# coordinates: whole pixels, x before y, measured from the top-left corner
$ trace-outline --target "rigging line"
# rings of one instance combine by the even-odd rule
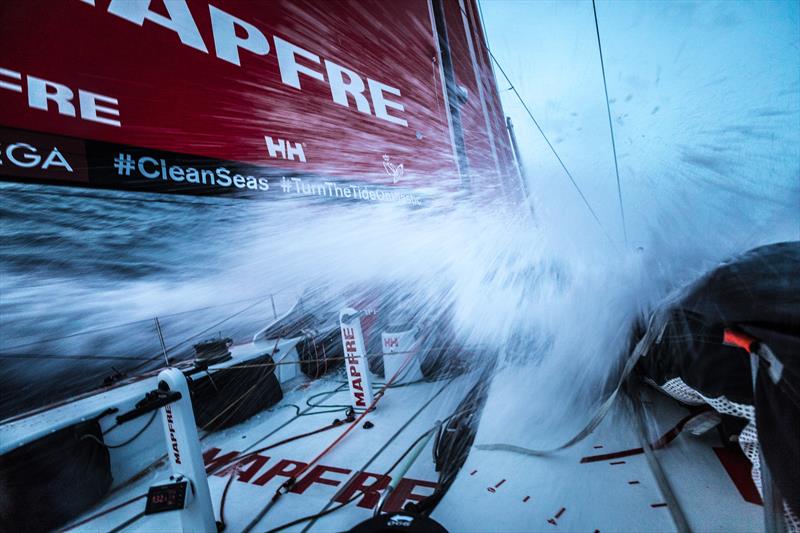
[[[309,407],[304,410],[272,430],[262,437],[251,444],[241,452],[243,454],[252,453],[253,448],[262,442],[301,417],[313,408]],[[348,385],[344,384],[332,391],[328,391],[327,394],[331,396],[346,389]],[[219,470],[214,470],[208,473],[210,475],[215,473]],[[245,456],[242,455],[238,457],[240,459]]]
[[[143,319],[120,324],[113,325],[75,333],[57,337],[52,337],[35,341],[24,343],[5,348],[5,350],[10,350],[52,342],[89,334],[96,333],[141,323],[149,323],[152,319],[148,317],[147,319]]]
[[[78,332],[58,337],[52,337],[3,348],[4,351],[12,350],[24,347],[86,335],[124,327],[129,327],[138,324],[150,323],[152,318],[141,319],[97,328]],[[182,315],[215,308],[271,297],[287,291],[284,290],[273,293],[245,298],[237,300],[195,308],[163,315],[159,315],[160,319],[170,318]]]
[[[561,167],[571,182],[594,219],[610,243],[616,248],[616,244],[600,220],[598,216],[574,178],[557,152],[530,109],[493,53],[485,42],[483,45],[489,55],[510,86],[509,90],[512,90],[515,95],[534,124],[559,163]]]
[[[0,350],[0,360],[5,359],[24,359],[45,360],[50,359],[83,360],[115,360],[148,362],[155,359],[151,357],[116,355],[70,354],[17,353],[11,353]],[[237,364],[234,368],[241,369],[248,368],[253,369],[270,367],[280,365],[296,365],[297,361],[277,361],[268,363],[255,363],[251,364],[243,363]],[[413,353],[419,353],[419,349],[393,352],[384,354],[380,352],[364,354],[369,357],[382,356],[398,356]],[[307,359],[303,362],[310,363],[316,363],[346,361],[349,357],[343,356],[341,357],[335,357],[312,359]],[[192,361],[188,359],[178,362],[182,363]]]
[[[137,361],[149,361],[149,359],[144,357],[138,357],[103,355],[72,355],[50,354],[9,353],[2,352],[4,353],[0,353],[0,360],[5,359],[38,359],[36,360],[53,359],[82,360],[114,360]]]
[[[605,96],[614,160],[617,188],[619,204],[625,244],[626,248],[628,247],[628,241],[627,228],[622,195],[615,138],[609,100],[603,54],[601,44],[596,6],[595,0],[592,0],[592,4],[596,31],[597,41],[602,73]]]
[[[221,320],[207,328],[165,349],[167,353],[173,352],[177,348],[196,338],[201,336],[216,328],[226,322],[266,301],[269,297],[269,296],[252,304]],[[161,353],[150,358],[144,362],[127,371],[130,372],[135,371],[143,366],[147,363],[155,360],[161,357]]]
[[[236,365],[236,369],[253,368],[258,368],[282,365],[296,365],[297,361],[277,361],[273,363],[256,363],[252,364],[242,363]],[[368,352],[363,355],[366,357],[376,357],[378,356],[391,357],[416,353],[422,353],[422,348],[416,348],[412,350],[399,351],[387,353],[377,352]],[[303,361],[309,363],[322,362],[345,361],[349,359],[348,355],[340,357],[332,357],[317,359],[307,359]],[[424,379],[408,383],[389,386],[389,388],[395,388],[402,387],[424,381]],[[425,347],[425,350],[430,351],[450,347],[447,345],[441,345],[439,346]],[[311,395],[307,401],[307,405],[311,405],[309,401],[318,396],[320,396],[325,393]],[[382,386],[386,383],[372,383],[377,386]],[[337,382],[343,385],[347,386],[349,382]],[[400,376],[399,380],[402,380],[404,376]],[[407,368],[405,372],[411,372]],[[291,337],[286,340],[292,340]],[[325,407],[323,404],[318,405]]]

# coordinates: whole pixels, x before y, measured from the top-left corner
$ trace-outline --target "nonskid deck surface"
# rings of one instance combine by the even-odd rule
[[[431,516],[451,531],[675,531],[676,527],[665,498],[644,453],[625,453],[642,447],[635,421],[619,401],[592,435],[570,448],[543,458],[473,447],[455,482]],[[358,426],[302,476],[294,491],[285,494],[252,529],[264,532],[345,503],[366,486],[384,487],[389,479],[383,475],[419,436],[452,413],[476,379],[467,375],[452,379],[418,383],[389,389],[374,413],[369,413]],[[698,438],[685,431],[655,454],[693,531],[756,531],[762,528],[763,513],[749,478],[749,465],[726,452],[714,430]],[[335,418],[343,419],[344,409],[327,412],[349,403],[349,390],[340,375],[309,382],[298,381],[277,406],[235,427],[205,436],[202,441],[215,515],[219,520],[223,493],[232,473],[223,466],[235,458],[283,440],[327,427]],[[281,484],[333,442],[348,426],[342,425],[271,448],[241,463],[225,498],[224,515],[227,531],[242,531],[258,516]],[[113,492],[103,502],[74,521],[74,531],[109,531],[122,526],[125,531],[172,531],[177,527],[169,513],[143,516],[143,497],[90,521],[84,520],[145,494],[149,486],[166,481],[166,465],[148,471],[145,476]],[[370,517],[379,497],[377,491],[367,491],[367,495],[315,520],[309,520],[286,529],[290,531],[343,531]],[[392,509],[430,494],[436,481],[430,442],[406,474],[386,507]],[[649,392],[643,404],[654,437],[665,434],[687,415],[687,411],[661,394]],[[502,441],[511,415],[501,396],[490,392],[474,443],[479,444]],[[547,448],[557,443],[554,436],[529,432],[525,440],[509,442],[522,447]],[[493,379],[492,391],[509,385],[508,376],[502,372]],[[586,421],[577,419],[563,423],[577,427]],[[308,402],[319,405],[298,417],[296,413],[308,410]]]
[[[417,438],[454,411],[474,380],[470,375],[433,382],[422,382],[388,389],[376,408],[335,447],[299,478],[296,488],[282,497],[256,525],[253,531],[265,531],[348,500],[366,486],[384,487],[390,478],[384,474]],[[344,407],[336,412],[325,406],[345,406],[350,402],[349,390],[340,375],[296,385],[274,408],[230,429],[209,435],[201,441],[207,468],[213,472],[235,457],[286,439],[327,427],[335,418],[344,419]],[[242,462],[225,499],[224,515],[227,531],[241,531],[259,514],[281,484],[296,471],[314,458],[346,429],[347,423],[273,448]],[[134,482],[114,492],[100,504],[74,521],[72,531],[110,531],[123,525],[125,531],[171,531],[177,527],[169,513],[141,516],[145,503],[144,497],[86,522],[89,518],[146,493],[149,486],[167,481],[168,466],[159,466]],[[431,459],[430,443],[406,474],[386,507],[395,507],[431,494],[437,478]],[[371,515],[378,498],[377,491],[370,491],[365,498],[357,500],[314,522],[309,521],[289,529],[299,531],[311,525],[311,531],[326,531],[348,529]],[[208,477],[216,518],[220,519],[220,503],[231,472],[224,469]],[[295,405],[303,411],[308,408],[306,399],[320,405],[299,417]],[[372,423],[368,430],[363,426],[366,422]]]
[[[644,453],[631,454],[618,453],[642,448],[635,421],[618,401],[599,427],[583,441],[566,450],[542,457],[473,448],[457,479],[432,516],[451,531],[676,531],[676,525]],[[759,531],[763,529],[763,511],[760,505],[749,502],[755,489],[750,480],[750,465],[743,456],[728,457],[714,430],[699,437],[683,432],[655,454],[693,531]],[[688,412],[673,401],[651,390],[643,404],[652,427],[651,433],[658,436],[669,432]],[[474,444],[497,442],[507,420],[500,415],[504,410],[498,397],[490,393]],[[530,431],[526,441],[509,442],[520,447],[548,449],[562,443]],[[577,429],[590,415],[583,414],[584,419],[574,421]],[[508,376],[496,376],[493,388]]]

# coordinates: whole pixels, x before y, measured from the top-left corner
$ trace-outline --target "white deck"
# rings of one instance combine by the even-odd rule
[[[624,412],[620,401],[591,436],[571,448],[546,457],[534,457],[502,451],[485,451],[474,448],[447,496],[431,516],[452,531],[677,531],[668,509],[660,505],[665,501],[644,454],[635,455],[596,462],[581,463],[581,458],[641,447],[634,420]],[[761,506],[745,502],[711,448],[720,445],[714,430],[699,438],[684,431],[665,448],[655,452],[693,532],[751,532],[763,530],[763,512]],[[670,399],[652,391],[645,405],[648,417],[657,421],[653,433],[660,437],[688,413]],[[493,414],[502,413],[496,397],[489,395],[475,444],[502,442],[498,426],[506,420],[493,420]],[[538,438],[534,430],[527,442],[508,442],[526,448],[550,448],[562,442]],[[573,420],[575,432],[589,419],[589,412]]]
[[[324,476],[337,486],[313,483],[301,494],[289,493],[266,515],[255,530],[262,531],[323,509],[357,471],[381,474],[389,468],[398,456],[410,446],[417,437],[452,412],[465,393],[470,377],[464,376],[449,382],[424,383],[389,389],[373,412],[318,464],[350,472],[325,472]],[[342,386],[341,375],[334,378],[323,379],[288,393],[279,406],[233,428],[209,436],[202,441],[203,452],[213,448],[221,449],[220,455],[233,451],[246,452],[286,438],[322,427],[336,418],[343,418],[344,411],[295,418],[295,409],[287,406],[292,403],[305,407],[305,399],[318,392],[331,391]],[[257,515],[286,477],[277,476],[262,485],[254,484],[256,480],[281,460],[306,462],[312,459],[346,429],[346,425],[266,451],[262,455],[268,458],[248,482],[234,480],[224,508],[228,531],[240,531]],[[149,485],[165,480],[168,471],[163,465],[136,482],[115,492],[100,505],[75,522],[146,492]],[[313,531],[341,530],[371,516],[372,510],[360,507],[355,502],[314,523]],[[73,529],[77,531],[109,531],[144,510],[144,499]],[[176,526],[169,513],[141,517],[125,531],[172,531]],[[430,445],[406,474],[405,478],[435,482],[437,477],[432,464]],[[228,478],[213,475],[208,478],[217,519],[221,496]],[[330,405],[348,403],[350,394],[345,387],[327,398],[319,397],[315,401]],[[428,495],[433,491],[425,486],[413,489],[414,494]],[[433,396],[437,396],[418,415],[414,416]],[[365,421],[373,422],[374,427],[367,429],[362,428]],[[293,530],[302,530],[306,523]]]
[[[634,423],[618,406],[589,438],[566,451],[543,458],[473,448],[455,483],[431,516],[451,531],[675,531],[676,529],[653,474],[643,454],[592,463],[580,463],[582,457],[640,447]],[[362,423],[317,464],[330,468],[322,476],[328,483],[313,482],[302,494],[286,493],[253,530],[264,531],[325,509],[359,471],[382,474],[417,437],[452,412],[471,385],[471,375],[454,379],[390,389],[375,411],[364,418],[375,426],[365,430]],[[684,432],[657,454],[693,531],[762,531],[762,507],[745,502],[711,448],[719,445],[715,433],[699,438]],[[348,403],[349,394],[339,373],[310,383],[298,379],[279,406],[233,428],[204,437],[202,450],[220,449],[220,455],[235,451],[243,453],[324,426],[342,413],[328,413],[296,418],[293,404],[306,408],[305,400],[315,393],[342,389],[314,401],[328,405]],[[278,475],[259,485],[256,481],[282,460],[308,462],[345,430],[345,425],[263,452],[264,462],[246,479],[232,482],[225,506],[226,531],[241,531],[263,508],[286,477]],[[312,523],[305,522],[286,531],[343,531],[372,515],[371,509],[358,506],[356,501]],[[146,492],[149,486],[164,481],[168,473],[163,465],[135,482],[115,491],[78,521]],[[501,442],[505,420],[496,396],[490,393],[475,443]],[[684,410],[668,399],[654,393],[645,408],[658,419],[654,433],[663,434],[685,415]],[[432,465],[430,443],[404,477],[413,488],[409,492],[423,497],[433,490],[414,481],[435,482],[438,477]],[[77,531],[110,531],[145,510],[143,499],[73,529]],[[177,526],[170,512],[138,518],[124,531],[173,531]],[[211,475],[209,482],[215,514],[219,520],[220,502],[228,476]],[[520,446],[537,447],[543,445],[532,438],[530,442],[511,442]],[[586,420],[575,420],[576,428]]]

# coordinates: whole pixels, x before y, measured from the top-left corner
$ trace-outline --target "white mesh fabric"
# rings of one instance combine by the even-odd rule
[[[683,403],[691,405],[702,405],[706,403],[701,395],[693,389],[689,387],[679,378],[675,378],[669,380],[659,387],[670,396]]]
[[[788,507],[784,502],[784,515],[786,522],[787,526],[787,530],[792,533],[800,532],[800,520]]]
[[[690,405],[698,405],[707,404],[714,408],[718,413],[734,416],[748,420],[748,424],[743,428],[738,438],[739,445],[752,465],[751,476],[759,492],[763,497],[760,468],[758,436],[755,418],[755,408],[751,406],[730,401],[724,395],[714,399],[706,397],[690,387],[679,378],[674,378],[659,386],[663,391],[680,402]],[[784,515],[788,531],[792,533],[800,533],[800,521],[784,502]]]

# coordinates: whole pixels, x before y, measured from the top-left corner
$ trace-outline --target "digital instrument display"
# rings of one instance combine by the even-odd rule
[[[186,502],[186,494],[188,486],[188,481],[153,486],[148,489],[145,514],[152,514],[183,509]]]

